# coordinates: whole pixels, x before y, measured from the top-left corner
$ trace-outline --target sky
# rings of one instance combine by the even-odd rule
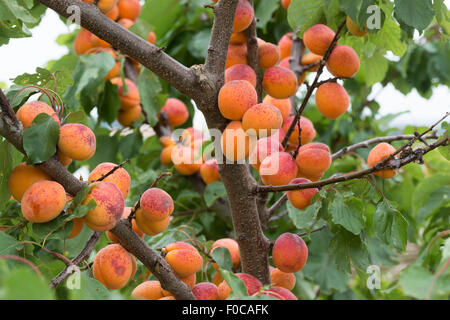
[[[52,10],[48,10],[40,25],[32,30],[33,37],[28,38],[16,39],[12,39],[8,45],[0,46],[0,82],[5,82],[8,87],[11,83],[10,79],[26,72],[33,73],[38,66],[44,66],[48,60],[56,59],[67,53],[67,48],[57,45],[55,41],[58,35],[71,31],[58,17],[56,13]],[[375,85],[373,89],[373,93],[378,93],[376,97],[377,102],[381,105],[380,116],[392,113],[396,113],[404,111],[409,111],[409,113],[403,115],[391,122],[391,126],[396,127],[402,127],[406,125],[421,126],[429,125],[439,119],[446,112],[450,109],[450,90],[445,86],[440,86],[434,89],[433,96],[428,100],[421,97],[415,90],[406,96],[397,91],[391,84],[380,91],[381,85]],[[446,0],[447,7],[450,1]]]

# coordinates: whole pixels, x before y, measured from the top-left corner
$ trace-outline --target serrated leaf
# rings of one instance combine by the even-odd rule
[[[330,257],[332,257],[336,264],[337,268],[347,273],[351,272],[350,262],[358,269],[365,272],[366,269],[369,264],[368,252],[365,244],[361,241],[361,237],[353,234],[343,229],[336,232],[329,246]]]
[[[211,255],[216,263],[218,264],[220,268],[226,270],[231,271],[233,264],[231,257],[231,255],[228,249],[224,247],[217,247],[212,251]]]
[[[322,201],[317,201],[308,206],[305,210],[301,210],[294,208],[290,202],[287,203],[288,214],[290,218],[298,230],[299,229],[304,229],[309,230],[314,224],[316,222],[317,216],[322,206]]]
[[[434,12],[431,0],[394,0],[395,5],[394,9],[397,16],[406,24],[419,30],[424,30],[431,22],[434,16]]]
[[[301,1],[292,1],[289,7],[288,12],[288,21],[290,25],[293,30],[299,30],[300,37],[302,37],[304,32],[310,27],[316,24],[325,22],[325,17],[324,10],[325,8],[323,0],[305,0]]]
[[[396,209],[392,207],[390,203],[386,200],[378,204],[376,211],[374,215],[374,226],[377,237],[387,244],[391,245],[395,248],[401,251],[405,249],[408,237],[408,223],[401,213]]]
[[[206,203],[208,207],[212,206],[213,203],[219,198],[226,196],[226,192],[225,187],[222,182],[217,181],[210,184],[206,187],[203,195]]]
[[[362,201],[357,198],[344,199],[341,195],[337,194],[332,202],[329,207],[329,211],[333,218],[333,222],[336,224],[342,225],[344,228],[356,235],[359,235],[364,225],[363,215],[364,207]]]
[[[382,28],[378,32],[374,33],[369,33],[368,38],[370,42],[372,42],[381,48],[392,51],[395,55],[400,57],[403,56],[406,51],[407,47],[406,43],[403,42],[401,34],[402,32],[400,28],[392,18],[387,18]]]

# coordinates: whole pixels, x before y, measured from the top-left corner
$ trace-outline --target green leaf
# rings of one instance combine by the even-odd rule
[[[248,296],[246,287],[241,279],[230,271],[219,269],[219,271],[223,279],[224,279],[231,289],[231,291],[232,295],[236,296],[236,297],[241,299],[247,296]],[[231,294],[230,297],[228,298],[231,298]]]
[[[222,182],[217,181],[210,184],[206,187],[203,195],[207,206],[209,207],[219,198],[226,196],[226,191],[224,186]]]
[[[377,237],[387,244],[392,244],[394,248],[402,251],[405,249],[408,237],[408,223],[401,213],[396,209],[392,207],[390,203],[386,200],[378,204],[374,217],[374,226]]]
[[[397,16],[407,25],[415,28],[419,30],[424,30],[431,22],[434,16],[434,12],[431,0],[394,0],[395,5],[394,9]]]
[[[121,106],[120,99],[118,93],[118,88],[115,84],[114,86],[110,81],[106,81],[103,92],[100,98],[100,102],[98,108],[99,117],[104,120],[110,124],[116,120],[118,112]]]
[[[7,140],[1,141],[0,139],[0,155],[2,155],[0,158],[0,212],[8,201],[9,201],[11,194],[9,190],[9,177],[15,163],[14,158],[16,158],[18,152]]]
[[[304,229],[308,230],[312,228],[315,222],[316,222],[317,216],[322,206],[322,201],[317,201],[308,206],[305,210],[301,210],[294,208],[290,202],[287,203],[288,214],[290,218],[298,230],[299,229]]]
[[[181,1],[169,1],[151,0],[147,0],[143,6],[141,14],[139,18],[140,19],[144,20],[149,24],[153,26],[158,39],[159,39],[166,35],[166,33],[170,32],[179,17],[185,13],[182,6]]]
[[[83,121],[86,119],[86,115],[84,111],[82,110],[77,110],[79,111],[69,113],[66,119],[65,123],[78,123]]]
[[[406,43],[403,42],[402,37],[402,32],[398,24],[392,18],[388,18],[385,22],[382,28],[378,32],[374,33],[369,33],[368,37],[369,41],[375,44],[383,49],[392,51],[395,55],[400,57],[403,56],[406,51],[407,47]]]
[[[366,244],[361,241],[361,237],[353,234],[343,229],[336,232],[329,246],[330,257],[335,261],[337,268],[347,273],[351,273],[351,268],[350,261],[358,269],[365,272],[369,263],[368,253]]]
[[[388,60],[385,58],[383,53],[378,49],[371,57],[364,57],[366,86],[371,86],[376,83],[382,81],[385,77],[388,70],[389,65],[388,64]]]
[[[436,18],[438,23],[441,27],[446,35],[450,35],[450,20],[448,14],[448,10],[444,2],[444,0],[434,0],[433,4],[433,8],[436,14]]]
[[[442,146],[438,148],[439,151],[442,156],[446,158],[446,159],[450,161],[450,146]]]
[[[13,269],[13,270],[5,276],[0,293],[1,299],[12,300],[50,300],[54,299],[54,293],[50,288],[46,280],[38,276],[34,271],[29,268],[23,267]]]
[[[56,91],[57,93],[61,95],[65,92],[67,87],[73,85],[72,74],[69,69],[65,68],[61,70],[58,70],[53,73],[46,69],[38,67],[36,69],[36,73],[32,74],[25,73],[16,77],[13,82],[18,85],[25,86],[34,85]]]
[[[73,273],[66,281],[66,287],[69,283],[69,298],[72,300],[108,300],[112,299],[110,291],[102,284],[94,278],[88,277],[85,271],[79,274]]]
[[[188,43],[187,47],[189,51],[192,55],[193,56],[200,59],[204,59],[206,56],[207,50],[208,48],[211,35],[211,30],[209,29],[204,29],[194,35],[190,41]]]
[[[16,251],[19,250],[24,247],[23,246],[23,245],[19,243],[16,239],[9,235],[3,232],[0,232],[0,255],[6,255],[10,254],[14,255],[18,252]]]
[[[159,96],[162,90],[161,84],[158,78],[147,69],[144,69],[139,76],[138,81],[138,86],[142,105],[145,112],[146,112],[149,123],[153,126],[158,122],[157,114],[162,106]]]
[[[335,198],[329,206],[329,210],[333,218],[333,222],[336,224],[342,225],[344,228],[356,235],[359,235],[364,225],[363,215],[364,207],[362,201],[357,198],[344,199],[341,195],[337,194]]]
[[[418,213],[418,217],[420,220],[429,218],[431,216],[435,213],[439,212],[439,209],[443,207],[449,206],[450,202],[450,185],[445,185],[447,186],[442,186],[434,190],[427,198],[426,203],[419,209]]]
[[[46,114],[38,114],[33,121],[33,125],[25,129],[23,135],[23,145],[27,155],[32,164],[36,164],[44,162],[54,155],[56,152],[56,148],[59,138],[59,126],[52,117]]]
[[[280,2],[279,0],[263,0],[265,1],[261,1],[257,4],[255,12],[255,16],[259,19],[258,24],[258,28],[265,29],[267,24],[272,18],[274,12],[279,8]]]
[[[231,271],[233,264],[231,257],[231,255],[228,249],[224,247],[216,247],[211,254],[214,260],[219,266],[222,269]]]
[[[301,1],[292,1],[289,7],[288,12],[288,21],[292,29],[300,31],[300,37],[302,37],[304,32],[310,27],[316,24],[325,22],[325,17],[324,12],[325,6],[323,0],[303,0]]]
[[[442,187],[442,186],[446,186],[450,185],[450,174],[443,173],[431,176],[420,182],[416,187],[413,195],[412,196],[412,206],[414,213],[420,221],[425,217],[418,216],[420,208],[422,208],[426,203],[430,195],[436,190]],[[425,211],[421,213],[426,213]]]
[[[401,273],[399,281],[400,286],[402,287],[406,294],[417,299],[424,299],[428,296],[429,289],[433,282],[433,275],[426,269],[422,267],[413,265],[409,267]]]
[[[140,147],[142,146],[143,140],[142,134],[141,134],[139,130],[136,130],[136,131],[132,133],[127,135],[120,140],[119,145],[119,149],[124,159],[131,159],[138,155]]]

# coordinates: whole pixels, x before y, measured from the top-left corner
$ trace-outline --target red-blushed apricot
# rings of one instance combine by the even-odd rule
[[[119,18],[119,9],[117,5],[117,3],[112,10],[106,14],[105,15],[112,20],[115,21]]]
[[[30,186],[25,192],[21,200],[21,207],[22,213],[25,219],[31,222],[38,223],[44,223],[52,220],[58,216],[64,208],[66,201],[66,193],[63,187],[57,182],[45,180],[41,180]]]
[[[274,98],[267,94],[263,101],[263,103],[269,104],[274,106],[279,109],[283,118],[283,121],[287,119],[290,114],[292,109],[292,105],[290,99],[278,99]]]
[[[225,118],[232,120],[241,120],[245,112],[257,103],[258,99],[257,93],[255,89],[250,82],[243,80],[233,80],[235,81],[228,82],[220,89],[218,97],[218,106],[221,113]]]
[[[261,292],[262,295],[266,295],[277,298],[277,299],[282,300],[298,300],[298,298],[291,292],[287,289],[283,287],[279,286],[272,286],[272,287],[268,289]]]
[[[216,285],[212,283],[206,282],[202,282],[197,284],[193,287],[192,292],[193,293],[197,300],[219,300],[218,291],[218,289]]]
[[[10,174],[8,184],[9,190],[11,194],[14,199],[20,202],[25,192],[30,186],[39,181],[46,180],[51,180],[50,176],[40,169],[32,165],[28,165],[24,162],[15,167]]]
[[[282,59],[278,65],[278,66],[286,68],[291,70],[290,65],[290,58],[288,57],[283,59]],[[306,78],[307,73],[305,72],[303,72],[298,78],[298,84],[299,86],[303,83]]]
[[[102,181],[114,183],[120,190],[124,198],[128,196],[131,180],[130,176],[124,168],[120,167],[111,174],[102,180]],[[99,179],[103,176],[107,174],[117,167],[115,163],[105,162],[98,165],[90,174],[88,178],[88,182],[91,183],[95,180]]]
[[[158,234],[166,230],[170,222],[170,216],[169,216],[162,220],[158,221],[152,221],[148,220],[144,214],[143,214],[141,209],[138,209],[135,215],[136,219],[136,223],[140,230],[144,232],[146,234],[150,236],[153,236]]]
[[[346,20],[346,24],[347,28],[352,35],[359,37],[363,37],[368,34],[368,29],[366,25],[362,28],[357,24],[348,16],[347,16]]]
[[[164,250],[166,253],[174,250],[182,250],[180,249],[196,251],[198,250],[192,245],[186,242],[182,241],[176,241],[169,244],[164,247]]]
[[[249,157],[249,164],[253,166],[257,170],[259,170],[262,161],[274,152],[283,151],[283,148],[280,142],[272,137],[268,137],[262,138],[257,141],[256,146],[253,150]]]
[[[32,123],[36,116],[42,113],[44,113],[50,116],[60,125],[60,121],[57,114],[49,105],[44,102],[39,101],[35,101],[23,105],[17,112],[17,116],[18,120],[22,123],[24,129],[32,125]]]
[[[126,29],[129,29],[134,23],[134,21],[126,18],[122,18],[117,21],[117,23],[118,23],[123,27]]]
[[[151,31],[150,31],[148,35],[148,39],[147,39],[151,44],[155,44],[156,42],[156,36],[155,32]]]
[[[180,280],[190,287],[191,289],[195,286],[197,278],[195,273],[192,274],[184,278],[180,278]]]
[[[242,126],[248,135],[255,135],[259,137],[265,137],[270,136],[277,132],[281,127],[283,123],[283,118],[281,113],[279,109],[270,104],[262,103],[260,104],[256,104],[246,111],[242,119]]]
[[[185,278],[195,273],[201,269],[203,264],[203,259],[199,253],[195,250],[183,249],[176,249],[168,252],[165,257],[166,260],[170,265],[176,274],[181,278]]]
[[[238,45],[246,43],[246,37],[244,33],[242,32],[233,32],[231,35],[230,40],[230,44],[233,45]]]
[[[92,186],[83,202],[83,205],[87,205],[92,198],[95,201],[97,205],[94,209],[89,210],[83,218],[86,225],[95,231],[104,232],[112,229],[122,216],[125,206],[124,199],[120,190],[114,183],[103,181],[92,183]]]
[[[253,20],[254,16],[254,10],[252,5],[246,0],[239,0],[234,19],[233,26],[233,32],[239,32],[243,31],[249,27]]]
[[[303,66],[311,65],[320,62],[323,58],[323,57],[319,55],[317,55],[313,53],[307,53],[302,57],[301,64]],[[319,68],[319,64],[307,70],[309,72],[314,72],[318,70]]]
[[[289,153],[285,152],[274,152],[263,160],[260,166],[259,170],[262,181],[265,185],[286,185],[296,177],[298,169],[294,159]]]
[[[225,82],[227,83],[236,80],[245,80],[249,82],[253,87],[256,87],[257,78],[255,72],[250,66],[243,64],[236,64],[226,69],[225,74]]]
[[[110,80],[112,84],[117,85],[118,87],[118,92],[121,103],[121,110],[128,110],[140,104],[140,97],[139,93],[138,88],[132,81],[126,78],[125,81],[128,91],[125,95],[125,90],[122,79],[117,77]]]
[[[302,238],[295,234],[288,233],[284,233],[278,237],[274,244],[272,252],[272,258],[275,265],[280,271],[288,273],[293,273],[299,271],[303,268],[306,263],[308,256],[308,249],[305,243]]]
[[[280,99],[286,99],[295,94],[298,88],[298,83],[296,75],[290,70],[279,66],[275,66],[270,68],[265,71],[263,80],[262,85],[266,93],[275,98]]]
[[[133,264],[132,257],[120,244],[110,244],[99,251],[94,259],[93,270],[94,278],[103,284],[107,288],[112,290],[115,289],[119,289],[125,286],[132,276],[133,270]]]
[[[156,300],[160,299],[164,297],[160,281],[152,280],[151,281],[147,281],[143,282],[135,288],[134,289],[131,293],[131,297],[135,299],[144,300]]]
[[[185,146],[180,144],[173,147],[171,157],[175,168],[180,174],[185,175],[192,175],[199,171],[203,162],[201,150],[197,148],[193,148],[190,146]]]
[[[353,77],[360,69],[360,61],[358,55],[352,47],[345,45],[337,45],[333,50],[326,64],[328,71],[336,77],[349,78]]]
[[[241,121],[231,121],[227,126],[223,132],[221,139],[221,143],[222,151],[226,158],[232,161],[239,161],[247,158],[254,148],[256,144],[256,138],[252,138],[244,132]]]
[[[293,33],[288,33],[284,35],[283,35],[279,42],[278,41],[278,46],[280,50],[280,58],[281,60],[286,58],[289,57],[290,57],[292,48],[292,39]]]
[[[251,296],[257,293],[262,287],[262,283],[256,278],[249,274],[243,273],[236,273],[235,275],[240,278],[246,287],[247,289],[247,293],[250,297]],[[231,289],[225,281],[223,281],[218,287],[218,294],[220,299],[222,300],[226,300],[229,296]]]
[[[291,0],[281,0],[281,3],[283,7],[287,10],[289,7],[291,3]]]
[[[96,139],[94,134],[91,129],[86,126],[82,124],[74,123],[70,123],[62,126],[60,130],[60,134],[58,143],[58,147],[61,152],[72,159],[82,161],[90,159],[95,153],[96,149]]]
[[[161,136],[159,139],[160,142],[163,147],[173,146],[177,144],[176,143],[170,136]]]
[[[223,279],[219,271],[217,271],[213,274],[212,283],[213,283],[217,286],[218,286],[222,283]]]
[[[127,127],[131,126],[135,121],[139,120],[140,117],[142,113],[142,108],[140,105],[136,105],[136,106],[131,108],[127,110],[120,110],[118,111],[117,120],[122,126]]]
[[[215,249],[219,247],[223,247],[227,249],[230,253],[231,258],[233,263],[233,268],[237,268],[239,266],[240,262],[240,255],[239,246],[237,242],[233,239],[229,238],[224,238],[218,240],[214,242],[211,248],[211,254]],[[217,264],[213,263],[214,268],[217,270]]]
[[[259,66],[260,68],[265,69],[275,66],[280,60],[280,56],[281,56],[279,47],[273,44],[268,42],[264,42],[264,43],[259,46],[258,45]]]
[[[277,268],[270,267],[270,272],[271,282],[273,286],[277,286],[282,287],[288,290],[292,290],[295,286],[296,282],[296,278],[294,274],[292,273],[287,273],[283,272]]]
[[[62,165],[66,167],[70,165],[72,163],[72,159],[64,154],[59,150],[57,150],[57,153],[58,159]]]
[[[174,98],[169,98],[166,102],[162,109],[159,111],[164,112],[165,112],[168,118],[169,125],[173,127],[178,126],[183,124],[187,121],[189,117],[189,113],[186,106],[181,100]]]
[[[92,51],[95,47],[95,45],[93,39],[93,34],[89,32],[89,31],[85,29],[81,29],[81,30],[76,37],[74,41],[74,50],[77,55],[82,55],[87,54]]]
[[[302,145],[311,142],[316,136],[316,131],[311,121],[305,117],[301,116],[300,119],[300,126],[302,130],[301,133],[301,141]],[[294,130],[289,138],[289,142],[294,143],[292,144],[298,145],[299,139],[299,132],[298,127],[299,126],[295,125]],[[291,125],[295,117],[296,116],[289,116],[283,124],[282,128],[284,132],[287,132]]]
[[[132,228],[135,233],[141,238],[143,239],[144,237],[144,233],[143,231],[139,229],[135,220],[132,220]],[[119,239],[112,233],[109,231],[107,231],[106,234],[109,240],[115,243],[119,243]],[[129,207],[125,207],[121,218],[123,219],[127,219],[129,216],[133,208]]]
[[[320,85],[316,92],[315,99],[317,107],[320,113],[327,118],[332,119],[336,119],[347,111],[350,101],[346,90],[339,84],[330,82]]]
[[[174,204],[172,199],[170,195],[165,191],[161,189],[157,188],[150,188],[144,192],[141,196],[140,201],[140,208],[142,212],[147,219],[151,221],[160,221],[165,219],[172,214],[174,208]]]
[[[95,3],[100,10],[103,14],[107,14],[108,13],[116,6],[117,2],[117,0],[98,0],[96,3],[95,2],[95,0],[82,0],[85,2],[90,3]]]
[[[119,18],[126,18],[135,21],[139,16],[141,12],[141,6],[139,0],[119,0],[117,6],[118,4],[119,12]]]
[[[70,239],[74,238],[79,235],[83,228],[84,224],[83,218],[74,218],[73,221],[73,227],[71,232],[67,238]]]
[[[318,192],[318,188],[308,188],[310,189],[305,189],[288,191],[287,194],[288,199],[295,208],[302,210],[306,209],[310,204],[312,199],[317,192]],[[289,184],[293,184],[310,183],[311,181],[307,179],[303,178],[296,178],[292,180]]]
[[[299,175],[303,177],[306,175],[307,177],[312,176],[316,176],[321,175],[328,170],[330,166],[332,161],[329,147],[322,143],[310,143],[304,145],[300,147],[296,160],[297,165],[299,169]]]
[[[247,47],[245,43],[244,44],[238,45],[229,45],[227,55],[225,69],[237,64],[247,64],[248,60],[247,59]]]
[[[387,143],[383,142],[375,146],[370,152],[368,158],[368,163],[369,167],[372,167],[385,159],[397,150],[393,147],[393,146]],[[374,175],[384,178],[392,178],[396,174],[395,170],[382,170],[374,173]]]
[[[334,38],[335,33],[332,29],[325,25],[321,24],[316,24],[305,31],[303,36],[303,40],[306,47],[313,53],[322,56],[324,56],[328,48],[331,44]]]
[[[219,171],[217,159],[213,158],[208,160],[203,163],[200,169],[200,174],[202,179],[207,185],[212,183],[216,181],[220,181],[221,179]]]
[[[164,148],[161,152],[160,157],[160,161],[162,165],[168,166],[172,164],[172,149],[174,148],[173,144],[172,146],[168,146]]]

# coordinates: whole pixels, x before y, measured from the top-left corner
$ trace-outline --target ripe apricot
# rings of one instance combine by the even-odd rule
[[[328,48],[331,44],[334,38],[335,33],[332,29],[325,25],[321,24],[316,24],[305,31],[303,36],[303,40],[306,47],[313,53],[322,56],[324,56]]]
[[[357,54],[352,47],[345,45],[337,45],[333,50],[326,64],[328,71],[336,77],[349,78],[353,77],[360,69],[360,62],[359,58]]]
[[[346,25],[350,33],[355,36],[359,37],[363,37],[368,34],[368,29],[366,25],[362,28],[357,24],[348,16],[347,15],[346,21]]]
[[[288,98],[296,93],[298,87],[298,83],[296,75],[290,70],[279,66],[275,66],[270,68],[265,71],[263,80],[262,85],[266,93],[275,98],[280,99],[284,99]]]
[[[119,110],[117,118],[117,120],[122,126],[127,127],[131,126],[135,121],[139,120],[140,117],[142,113],[142,108],[140,105],[136,105],[136,106],[131,108],[127,110]]]
[[[329,147],[322,143],[309,143],[300,147],[296,160],[299,170],[299,175],[303,177],[320,176],[327,171],[330,166],[332,161]]]
[[[153,236],[158,234],[166,230],[170,222],[170,216],[169,216],[162,220],[158,221],[152,221],[148,220],[144,214],[143,214],[141,209],[138,209],[135,214],[137,226],[146,234],[150,236]]]
[[[126,29],[129,29],[134,23],[134,21],[126,18],[122,18],[117,21],[117,23],[118,23],[123,27]]]
[[[95,47],[95,45],[92,33],[85,29],[81,29],[81,30],[77,35],[74,41],[74,50],[77,55],[82,55],[90,53]]]
[[[316,92],[315,99],[317,107],[320,113],[327,118],[331,119],[335,119],[337,118],[346,112],[349,106],[349,98],[346,90],[339,84],[330,82],[320,85]]]
[[[307,53],[302,57],[301,64],[303,66],[305,66],[320,62],[323,58],[322,56],[314,54],[315,53]],[[313,72],[314,72],[318,70],[319,69],[319,65],[316,66],[311,68],[306,71]]]
[[[72,161],[72,159],[65,155],[59,150],[57,150],[57,153],[58,159],[61,163],[62,165],[66,167],[70,165]]]
[[[164,247],[164,250],[166,253],[174,250],[178,250],[182,249],[196,251],[198,250],[192,245],[186,242],[182,241],[176,241],[169,244]]]
[[[169,136],[161,136],[159,139],[160,142],[163,147],[166,147],[176,145],[176,142]]]
[[[316,136],[316,131],[311,121],[305,117],[301,116],[300,119],[300,126],[302,130],[301,133],[301,141],[302,145],[311,142]],[[298,145],[299,139],[299,132],[298,127],[299,126],[295,125],[294,129],[288,141],[295,145]],[[282,128],[284,132],[287,132],[293,121],[296,116],[289,116],[283,124]]]
[[[223,279],[219,271],[217,271],[213,274],[212,283],[213,283],[217,286],[218,286],[222,283]]]
[[[281,0],[282,6],[287,10],[289,7],[291,3],[291,0]]]
[[[292,32],[284,35],[282,37],[278,43],[278,46],[280,50],[280,60],[290,57],[292,48],[292,38],[293,34]]]
[[[170,195],[165,191],[161,189],[157,188],[150,188],[143,193],[140,198],[140,208],[143,214],[148,220],[153,221],[160,221],[165,219],[172,214],[174,208],[174,204],[172,199]]]
[[[212,283],[206,282],[202,282],[197,284],[193,287],[192,292],[193,293],[197,300],[219,300],[218,291],[218,289],[216,285]]]
[[[114,183],[120,190],[124,198],[128,196],[131,180],[130,176],[127,171],[123,168],[118,168],[111,174],[106,177],[102,181]],[[90,174],[88,178],[89,183],[91,183],[95,180],[99,179],[113,170],[117,165],[109,162],[105,162],[98,165]]]
[[[194,127],[190,127],[184,130],[183,131],[180,140],[184,146],[193,148],[194,149],[200,149],[202,145],[204,142],[204,135],[202,131],[192,128]]]
[[[35,101],[22,105],[17,112],[17,116],[18,120],[22,123],[24,129],[32,125],[32,123],[36,116],[42,113],[44,113],[50,116],[60,125],[60,121],[58,115],[49,105],[44,102],[39,101]]]
[[[114,21],[116,21],[118,19],[119,15],[119,9],[117,5],[117,3],[114,7],[109,13],[105,14],[107,17]]]
[[[383,142],[375,146],[370,152],[368,158],[368,163],[369,167],[372,167],[385,159],[397,150],[393,147],[393,146],[387,143]],[[382,170],[374,173],[374,175],[384,178],[391,178],[396,174],[395,170]]]
[[[14,199],[20,202],[25,192],[30,186],[39,181],[46,180],[51,180],[50,176],[40,169],[32,165],[28,165],[24,162],[15,167],[10,174],[8,184],[9,190],[12,195]]]
[[[221,143],[222,151],[226,158],[232,161],[239,161],[247,158],[252,151],[256,143],[256,137],[249,138],[251,137],[244,132],[241,121],[231,121],[227,126],[223,132],[221,139]]]
[[[298,298],[291,292],[287,289],[280,286],[273,286],[267,290],[262,291],[261,294],[270,296],[282,300],[298,300]]]
[[[237,242],[233,239],[229,238],[224,238],[218,240],[214,242],[211,248],[211,254],[215,249],[219,247],[223,247],[227,249],[230,253],[231,258],[233,263],[233,268],[237,268],[239,266],[240,262],[240,255],[239,246]],[[213,265],[217,270],[217,264],[214,263]]]
[[[278,99],[274,98],[269,95],[266,95],[265,99],[264,97],[263,103],[269,104],[274,106],[280,110],[283,120],[283,121],[287,119],[290,114],[292,109],[292,105],[290,99]]]
[[[200,169],[200,174],[202,179],[207,185],[212,183],[216,181],[220,181],[221,179],[219,171],[217,159],[213,158],[208,160],[203,163]]]
[[[161,164],[168,166],[172,164],[172,149],[175,147],[172,145],[170,146],[168,146],[163,149],[160,155],[160,160]]]
[[[133,230],[139,237],[143,239],[144,237],[144,233],[138,226],[136,222],[136,220],[132,220],[132,228]],[[123,219],[127,219],[129,216],[133,208],[129,207],[125,207],[121,218]],[[109,231],[107,231],[106,234],[109,240],[110,240],[115,243],[119,243],[119,241],[117,237],[112,233]]]
[[[96,5],[104,15],[110,12],[116,5],[117,4],[117,0],[98,0],[96,4]],[[96,1],[94,0],[82,0],[85,2],[89,3],[93,3]]]
[[[162,289],[163,290],[159,281],[152,280],[150,281],[146,281],[137,286],[131,293],[131,297],[141,300],[157,300],[164,297]]]
[[[156,36],[155,32],[151,31],[150,31],[148,35],[148,42],[152,43],[150,44],[155,44],[156,42]]]
[[[161,112],[165,112],[168,118],[169,125],[173,127],[178,126],[183,124],[187,121],[189,117],[189,113],[186,106],[181,100],[174,98],[169,98],[161,110]]]
[[[259,137],[264,137],[273,135],[282,126],[283,122],[283,118],[281,113],[279,109],[270,104],[263,103],[259,104],[256,104],[246,111],[242,119],[242,126],[248,135],[255,135]]]
[[[265,185],[286,185],[296,177],[298,169],[294,159],[289,153],[285,152],[274,152],[263,160],[259,170],[262,181]]]
[[[233,26],[233,32],[239,32],[243,31],[249,27],[253,20],[254,16],[254,10],[252,5],[246,0],[239,0],[234,19]]]
[[[84,224],[83,218],[74,218],[73,221],[73,227],[71,232],[67,238],[70,239],[74,238],[79,235],[83,228]]]
[[[190,146],[185,146],[180,144],[173,147],[171,156],[174,166],[177,171],[183,175],[192,175],[199,171],[203,162],[202,155],[199,149],[193,148],[189,145]]]
[[[259,170],[262,161],[274,152],[283,151],[283,148],[280,142],[272,137],[268,137],[262,138],[257,141],[256,146],[253,150],[249,157],[249,164],[253,166],[257,170]]]
[[[226,69],[225,74],[225,82],[227,83],[236,80],[245,80],[249,82],[253,87],[256,87],[257,78],[254,70],[249,66],[245,64],[236,64]]]
[[[305,243],[302,238],[295,234],[288,233],[284,233],[278,237],[274,244],[272,252],[272,258],[275,265],[280,271],[288,273],[293,273],[298,271],[302,269],[306,263],[308,256],[308,249]]]
[[[91,188],[82,204],[85,205],[92,199],[96,202],[97,206],[93,209],[89,210],[83,218],[88,227],[95,231],[104,232],[112,229],[122,216],[125,206],[124,199],[119,188],[112,182],[101,181],[93,183]]]
[[[190,275],[189,276],[184,278],[180,278],[180,280],[190,287],[191,289],[195,286],[197,278],[196,275],[196,273],[194,273]]]
[[[94,47],[99,48],[108,48],[112,47],[112,45],[106,41],[100,38],[94,34],[91,35],[91,40],[94,46]]]
[[[103,284],[107,289],[119,289],[125,286],[132,276],[133,270],[133,262],[132,257],[120,244],[111,244],[99,250],[94,260],[93,271],[94,278]]]
[[[218,97],[218,106],[221,113],[225,118],[232,120],[241,120],[245,112],[257,103],[257,93],[255,89],[248,81],[242,80],[233,80],[235,81],[228,82],[220,89]]]
[[[271,281],[273,286],[277,286],[285,288],[288,290],[292,290],[295,286],[296,282],[296,278],[294,274],[292,273],[286,273],[282,271],[277,268],[270,267],[270,273]]]
[[[139,0],[119,0],[118,5],[117,3],[119,10],[119,18],[126,18],[135,21],[139,16],[141,12],[141,6]]]
[[[318,192],[318,188],[308,188],[310,189],[305,189],[288,191],[287,194],[288,199],[295,208],[302,210],[306,209],[310,204],[312,199],[317,192]],[[310,183],[311,181],[307,179],[303,178],[295,178],[288,184],[293,184]]]
[[[45,180],[41,180],[30,186],[25,192],[21,200],[21,207],[22,213],[25,219],[31,222],[38,223],[44,223],[52,220],[58,216],[64,208],[66,201],[66,193],[63,187],[57,182]]]
[[[125,92],[123,82],[121,78],[117,77],[110,80],[113,84],[118,86],[118,92],[121,103],[121,110],[128,110],[140,104],[140,97],[138,89],[136,85],[130,80],[126,78],[125,81],[128,91],[125,95]]]
[[[201,269],[203,264],[203,259],[197,251],[198,250],[182,249],[176,249],[168,252],[165,257],[166,260],[170,265],[176,274],[181,278],[185,278],[195,273]]]
[[[273,44],[268,42],[265,42],[258,46],[259,66],[260,68],[265,69],[275,66],[280,60],[280,51],[279,47]]]
[[[234,45],[238,45],[246,43],[246,37],[244,33],[242,32],[233,32],[231,35],[230,40],[230,44]]]
[[[96,148],[96,139],[94,134],[91,129],[86,126],[82,124],[74,123],[70,123],[62,126],[60,130],[60,135],[58,143],[58,147],[61,152],[72,159],[80,161],[88,160],[95,154]]]
[[[247,64],[248,60],[247,59],[247,47],[245,43],[244,44],[238,45],[229,45],[228,48],[227,56],[226,60],[225,69],[237,64]]]
[[[236,273],[235,275],[241,279],[247,289],[247,293],[249,296],[253,295],[259,291],[262,287],[262,283],[256,278],[249,274],[243,273]],[[218,294],[220,299],[222,300],[226,300],[229,296],[231,289],[225,281],[223,281],[218,287]]]

